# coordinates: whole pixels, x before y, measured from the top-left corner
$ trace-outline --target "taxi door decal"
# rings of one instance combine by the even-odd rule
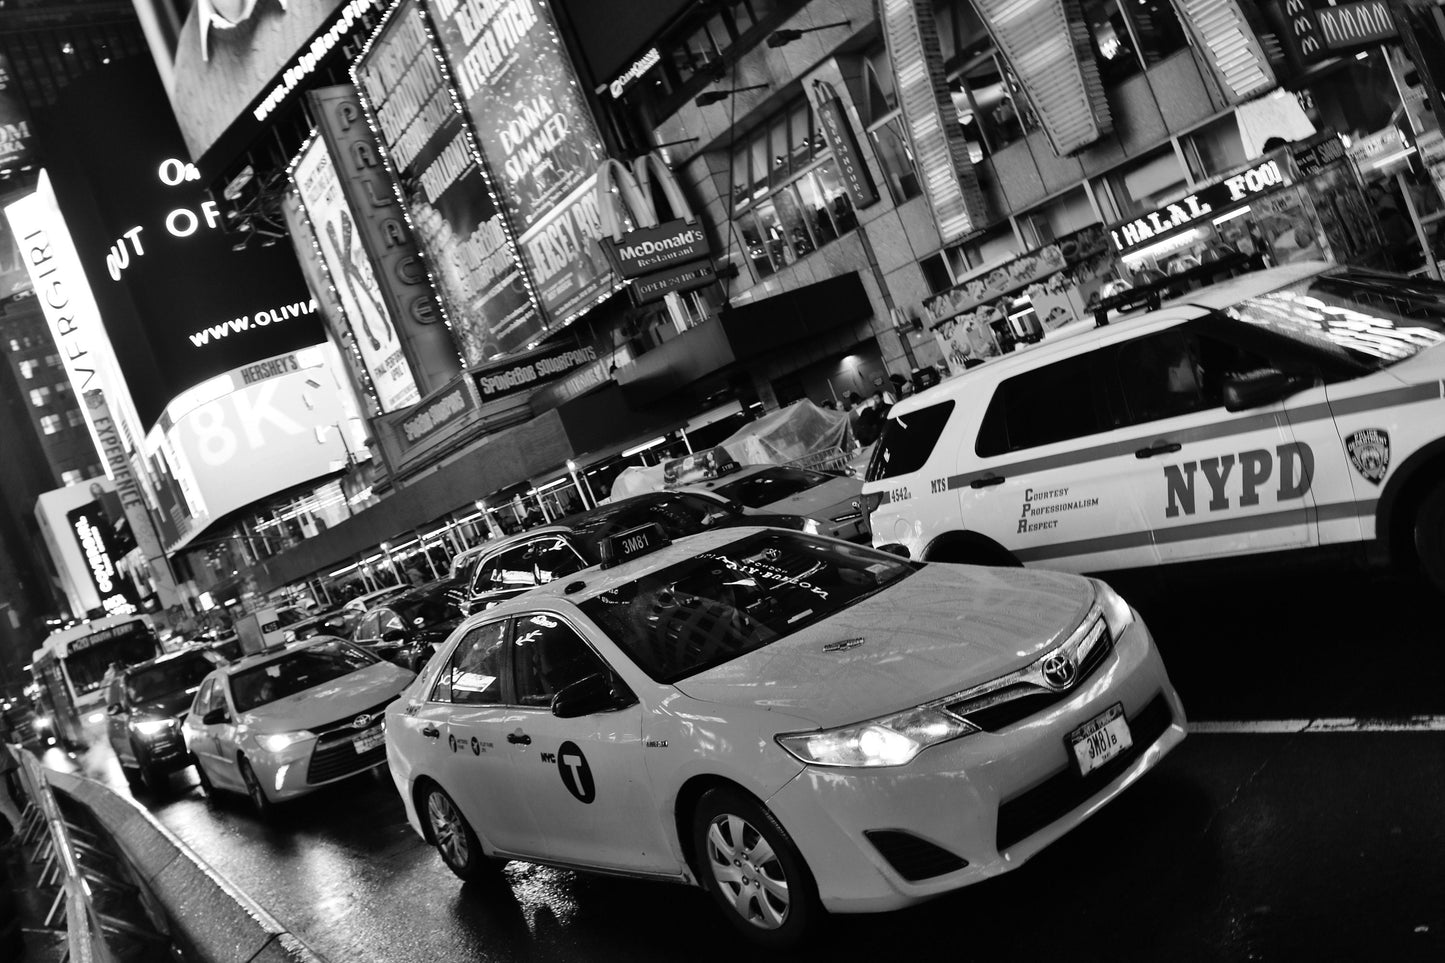
[[[596,799],[596,787],[590,767],[583,753],[576,743],[567,740],[559,747],[557,755],[557,767],[563,783],[571,794],[584,804],[590,804]]]

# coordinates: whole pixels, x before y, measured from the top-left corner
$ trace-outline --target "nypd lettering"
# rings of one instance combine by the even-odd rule
[[[1388,470],[1391,452],[1388,432],[1384,429],[1370,428],[1354,432],[1345,438],[1345,446],[1352,464],[1363,478],[1375,485],[1380,485]]]
[[[1278,478],[1274,497],[1280,502],[1302,498],[1311,488],[1315,465],[1312,449],[1305,443],[1288,443],[1277,446],[1273,453],[1266,449],[1257,449],[1163,467],[1166,483],[1166,517],[1173,518],[1183,515],[1195,515],[1197,508],[1196,494],[1207,495],[1206,509],[1210,512],[1224,511],[1232,507],[1251,507],[1259,504],[1261,491],[1272,478]],[[1231,479],[1238,477],[1238,499],[1232,503],[1229,491]],[[1196,478],[1204,478],[1204,485],[1196,487]]]

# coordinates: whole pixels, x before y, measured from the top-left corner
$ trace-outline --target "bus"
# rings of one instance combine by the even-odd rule
[[[95,619],[52,633],[32,655],[31,672],[40,691],[37,734],[42,740],[48,735],[66,747],[80,748],[103,736],[105,729],[103,678],[113,664],[128,667],[164,654],[162,646],[148,615],[129,615]]]

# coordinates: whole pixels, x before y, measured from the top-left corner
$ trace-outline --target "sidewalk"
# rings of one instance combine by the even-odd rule
[[[8,914],[14,912],[17,931],[21,942],[15,963],[60,963],[66,952],[66,934],[64,930],[46,930],[43,924],[52,898],[39,889],[40,865],[29,861],[33,847],[21,849],[18,841],[9,835],[8,827],[0,825],[0,877],[0,957],[11,961],[12,948],[3,942],[9,921]]]

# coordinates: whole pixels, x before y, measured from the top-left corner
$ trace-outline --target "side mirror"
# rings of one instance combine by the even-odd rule
[[[1226,411],[1238,411],[1258,407],[1279,401],[1312,385],[1315,381],[1311,375],[1296,373],[1288,373],[1273,369],[1262,369],[1230,377],[1224,382],[1223,395]]]
[[[564,687],[554,695],[551,706],[552,714],[559,718],[574,718],[601,712],[614,711],[632,704],[636,699],[625,686],[603,673],[595,673]]]
[[[904,559],[911,559],[911,554],[907,547],[897,543],[890,543],[876,547],[881,551],[891,554]]]
[[[380,641],[390,643],[401,643],[406,641],[407,634],[404,629],[393,628],[388,630],[382,634]]]
[[[111,716],[120,716],[123,712],[123,706],[118,703],[112,703],[107,705],[106,709],[106,713]]]
[[[218,708],[205,713],[202,718],[202,724],[206,726],[224,724],[230,721],[228,711],[224,708]]]

